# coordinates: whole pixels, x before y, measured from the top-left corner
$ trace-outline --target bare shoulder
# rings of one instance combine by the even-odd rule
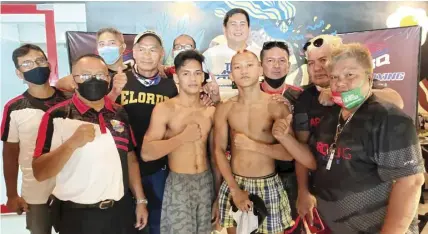
[[[172,98],[160,103],[156,104],[154,109],[153,111],[153,115],[164,115],[162,116],[168,115],[171,113],[174,108],[175,102],[175,98]]]
[[[215,116],[216,118],[220,118],[220,116],[227,116],[227,114],[230,110],[235,102],[230,99],[228,100],[227,100],[218,104],[215,110]]]

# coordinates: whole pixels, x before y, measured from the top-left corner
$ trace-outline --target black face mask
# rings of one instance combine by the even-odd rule
[[[26,81],[36,85],[40,85],[44,84],[48,81],[50,74],[50,68],[48,67],[37,67],[33,69],[22,73]]]
[[[107,81],[103,80],[99,80],[95,78],[92,78],[82,83],[78,83],[78,90],[80,95],[84,98],[90,101],[95,101],[100,100],[106,95],[108,91],[108,87],[109,83]]]
[[[284,82],[286,78],[286,76],[282,77],[284,78],[276,79],[272,79],[265,76],[265,79],[269,86],[270,86],[275,89],[279,88]]]

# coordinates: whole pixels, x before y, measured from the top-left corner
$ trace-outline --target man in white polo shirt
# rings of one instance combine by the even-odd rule
[[[55,180],[48,180],[41,182],[36,181],[33,175],[32,166],[32,157],[37,137],[37,130],[43,115],[49,108],[65,100],[70,96],[50,86],[49,82],[50,68],[46,55],[40,47],[30,44],[25,44],[14,50],[12,57],[18,78],[22,80],[28,85],[28,89],[22,94],[10,100],[4,107],[3,116],[1,124],[1,139],[3,142],[3,154],[4,176],[6,185],[7,201],[7,206],[10,211],[19,213],[26,212],[27,229],[33,234],[51,234],[52,226],[48,211],[47,200],[53,189],[55,184]],[[22,182],[21,197],[18,195],[17,188],[19,166],[21,168],[22,174]]]
[[[135,143],[125,110],[106,97],[110,80],[107,67],[103,59],[99,55],[89,54],[81,57],[76,60],[72,68],[73,78],[77,85],[76,94],[69,100],[61,103],[49,109],[43,117],[40,125],[37,142],[34,154],[33,167],[34,175],[37,180],[43,181],[56,176],[56,185],[52,193],[55,197],[51,204],[52,209],[60,201],[59,221],[54,222],[54,226],[62,234],[127,234],[136,232],[135,228],[142,229],[147,221],[146,199],[143,192],[138,164],[134,151]],[[137,203],[136,210],[137,221],[134,228],[133,221],[131,197],[128,193],[128,189],[132,190]]]
[[[212,73],[215,77],[220,88],[221,99],[229,98],[238,94],[238,90],[235,86],[229,78],[229,75],[231,71],[231,59],[237,52],[245,49],[252,52],[258,56],[260,54],[261,48],[254,44],[246,44],[249,37],[250,27],[250,21],[248,13],[244,10],[239,8],[235,8],[228,11],[225,16],[223,22],[223,31],[227,40],[227,44],[221,44],[210,48],[204,52],[205,62],[204,72]]]

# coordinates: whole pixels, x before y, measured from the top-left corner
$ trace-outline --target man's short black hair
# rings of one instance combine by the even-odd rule
[[[192,40],[194,47],[195,50],[196,48],[196,43],[194,39],[194,38],[189,35],[185,34],[182,34],[178,36],[174,39],[173,44],[173,48],[174,48],[176,40],[177,40],[177,38],[184,36],[190,38]]]
[[[103,58],[100,56],[96,54],[90,53],[86,54],[80,56],[73,61],[72,67],[74,67],[81,59],[88,58],[93,58],[98,59],[104,63],[105,64],[106,64]]]
[[[236,8],[229,10],[226,14],[223,21],[223,26],[226,27],[230,17],[231,17],[236,14],[244,14],[246,18],[248,25],[249,26],[250,26],[250,22],[249,15],[244,9],[239,8]]]
[[[19,69],[18,58],[26,55],[32,50],[41,52],[46,60],[47,60],[47,57],[43,50],[38,46],[33,44],[24,44],[13,51],[12,55],[12,59],[16,68]]]
[[[182,68],[180,67],[184,66],[185,62],[189,60],[195,60],[197,61],[202,65],[205,59],[203,55],[197,51],[195,50],[187,50],[179,53],[174,60],[174,64],[175,66],[176,72]]]
[[[264,43],[262,49],[260,53],[260,58],[262,63],[263,61],[264,55],[264,51],[269,50],[276,47],[284,50],[287,52],[288,58],[289,60],[290,55],[289,48],[286,42],[278,41],[269,41]]]

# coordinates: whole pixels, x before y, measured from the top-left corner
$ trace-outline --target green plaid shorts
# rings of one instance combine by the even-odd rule
[[[282,232],[289,227],[294,225],[291,215],[291,211],[287,194],[283,187],[281,180],[277,174],[273,174],[268,176],[260,178],[251,178],[234,175],[234,177],[240,188],[252,194],[258,195],[263,200],[268,211],[268,215],[262,224],[263,225],[259,225],[258,233],[275,233]],[[230,191],[226,181],[221,184],[219,201],[220,211],[220,225],[225,228],[236,227],[237,225],[233,218],[229,213],[231,206],[230,202],[231,198]]]

